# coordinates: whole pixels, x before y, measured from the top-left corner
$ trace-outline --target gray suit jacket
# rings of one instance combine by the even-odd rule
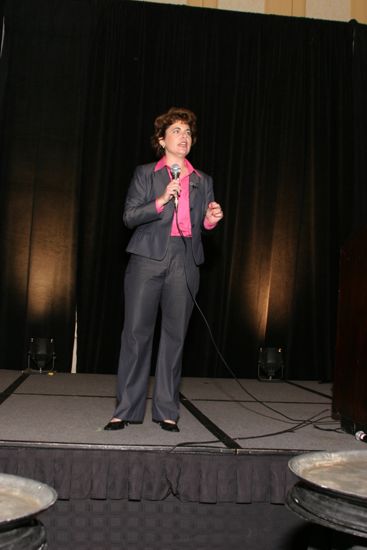
[[[127,246],[127,252],[158,260],[163,259],[166,253],[170,236],[174,209],[173,200],[164,206],[163,213],[157,213],[155,199],[162,195],[170,179],[166,167],[154,172],[156,162],[136,167],[125,202],[123,218],[125,225],[129,228],[135,230]],[[198,266],[205,261],[201,236],[205,214],[209,203],[214,200],[212,178],[201,171],[199,177],[194,171],[190,176],[190,212],[192,232],[192,248],[195,262]]]

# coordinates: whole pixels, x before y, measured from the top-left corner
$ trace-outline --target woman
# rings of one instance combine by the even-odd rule
[[[126,250],[131,254],[125,275],[124,285],[125,307],[124,327],[122,332],[117,389],[117,405],[113,417],[104,429],[109,430],[123,429],[130,423],[141,423],[144,419],[146,396],[151,364],[152,343],[158,310],[161,309],[161,329],[156,368],[152,407],[152,419],[167,431],[178,432],[179,404],[179,390],[184,342],[190,317],[199,285],[199,266],[204,260],[201,231],[213,229],[223,216],[221,206],[215,202],[211,177],[195,169],[186,158],[196,140],[197,128],[195,114],[188,109],[172,107],[169,111],[157,117],[154,124],[155,130],[152,140],[153,147],[160,158],[158,162],[136,167],[129,189],[124,208],[124,222],[127,227],[135,230]]]

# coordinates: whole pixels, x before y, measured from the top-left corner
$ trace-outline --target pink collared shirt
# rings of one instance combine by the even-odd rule
[[[194,171],[201,178],[200,174],[196,171],[188,160],[184,158],[184,162],[188,173],[180,179],[181,192],[179,198],[177,212],[177,217],[175,209],[171,229],[171,236],[176,237],[183,235],[185,237],[192,237],[190,212],[189,191],[189,177]],[[166,162],[166,158],[164,155],[158,162],[155,167],[154,171],[158,171],[165,166],[172,181],[172,177],[170,169]],[[206,219],[204,219],[204,227],[208,230],[212,229],[217,225],[208,223]],[[164,210],[164,206],[160,207],[156,204],[157,212],[160,213]],[[179,225],[180,231],[177,226],[176,217]]]

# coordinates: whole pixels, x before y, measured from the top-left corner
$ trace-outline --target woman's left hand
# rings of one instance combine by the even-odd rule
[[[208,206],[206,213],[206,220],[211,224],[215,224],[219,222],[223,217],[223,212],[221,208],[220,204],[219,204],[215,202],[211,202]]]

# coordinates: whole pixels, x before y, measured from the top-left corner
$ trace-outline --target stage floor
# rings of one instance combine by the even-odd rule
[[[332,384],[313,381],[290,381],[268,382],[251,379],[234,380],[230,379],[182,378],[180,433],[167,433],[151,420],[151,395],[154,379],[150,381],[145,420],[142,425],[131,425],[122,431],[107,432],[102,429],[110,418],[114,408],[116,379],[115,375],[55,373],[51,376],[46,374],[30,374],[2,369],[0,373],[0,446],[68,447],[72,448],[154,450],[171,448],[182,451],[186,449],[219,452],[272,452],[283,453],[320,450],[329,451],[358,450],[365,445],[340,429],[340,424],[331,418]]]

